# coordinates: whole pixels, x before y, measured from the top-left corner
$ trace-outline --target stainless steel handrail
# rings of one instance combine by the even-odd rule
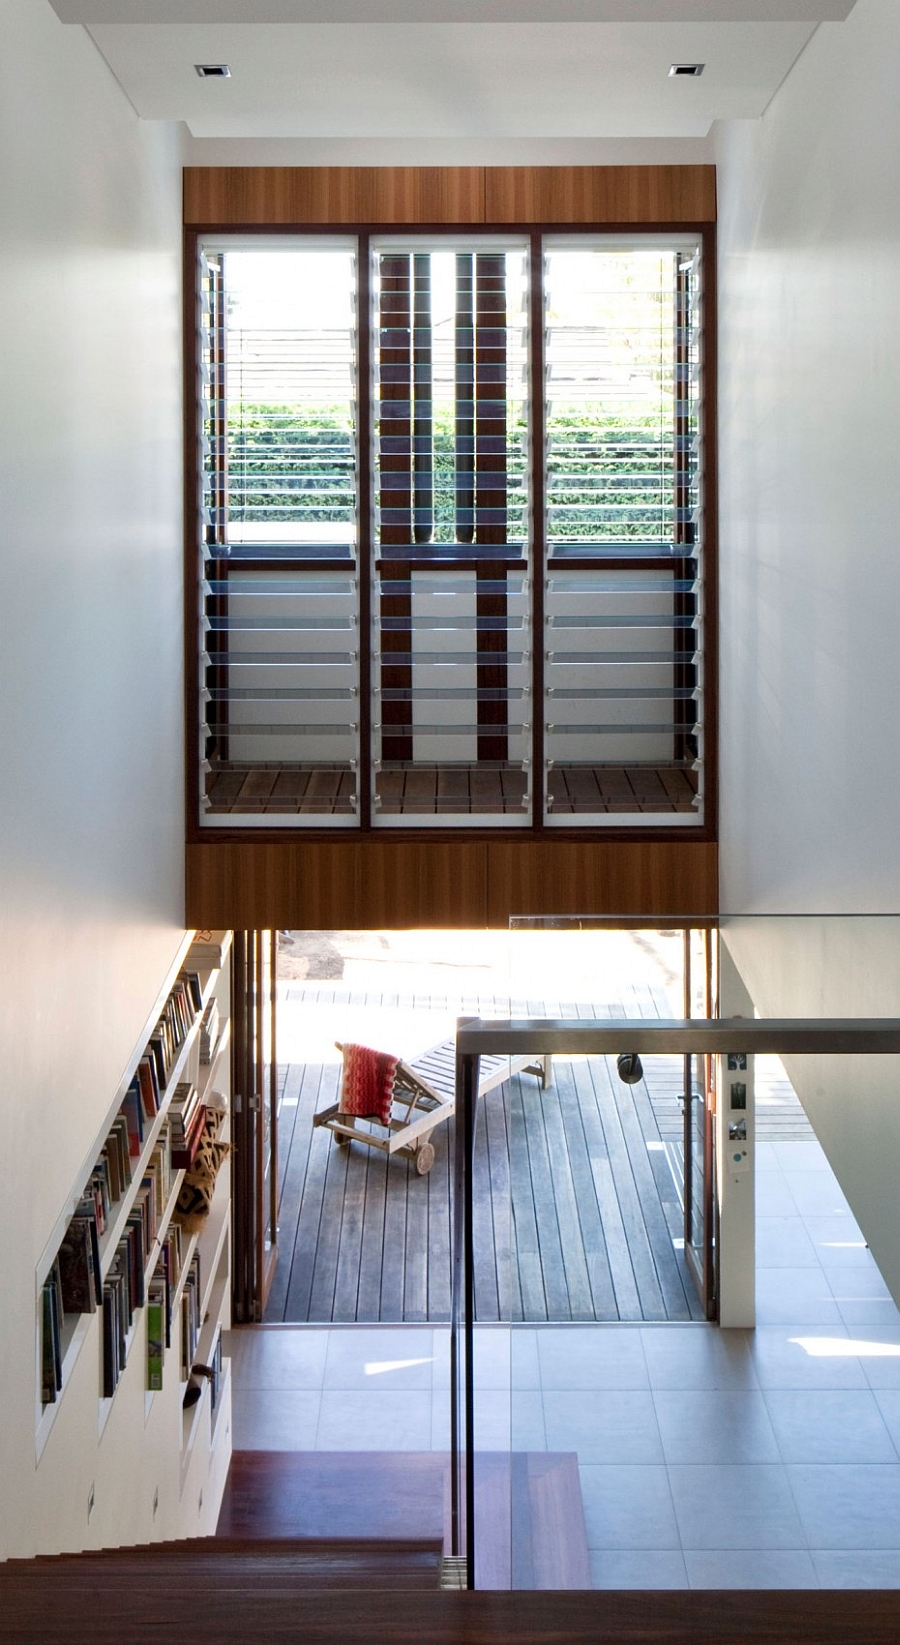
[[[624,1050],[655,1054],[695,1054],[737,1051],[759,1054],[868,1054],[900,1052],[900,1019],[763,1019],[737,1017],[714,1019],[664,1019],[624,1018],[596,1020],[536,1019],[491,1020],[461,1017],[457,1022],[457,1057],[494,1054],[563,1053],[610,1055]]]

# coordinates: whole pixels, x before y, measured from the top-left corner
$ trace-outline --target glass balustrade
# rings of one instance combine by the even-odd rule
[[[853,1389],[857,1405],[893,1383],[900,1352],[900,1252],[895,1213],[900,1147],[900,916],[718,916],[707,921],[521,920],[510,930],[510,1020],[461,1019],[458,1034],[451,1364],[453,1505],[456,1543],[470,1586],[508,1588],[617,1586],[613,1573],[654,1586],[699,1557],[681,1549],[730,1547],[736,1584],[768,1545],[740,1512],[722,1509],[720,1474],[766,1460],[765,1490],[789,1503],[796,1535],[845,1536],[829,1526],[831,1475],[856,1455],[842,1417],[829,1416],[816,1389]],[[478,1096],[489,1057],[552,1058],[549,1084],[522,1070],[500,1091]],[[487,1146],[498,1194],[475,1193],[472,1159]],[[879,1456],[896,1489],[900,1462],[872,1404]],[[701,1464],[706,1496],[685,1500],[682,1475],[690,1462]],[[813,1436],[824,1490],[806,1478]],[[864,1534],[857,1560],[859,1582],[867,1582]],[[709,1427],[710,1400],[729,1410]],[[545,1014],[532,1016],[536,976]]]

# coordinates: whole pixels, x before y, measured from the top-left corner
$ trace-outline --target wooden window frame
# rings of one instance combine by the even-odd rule
[[[188,845],[302,840],[310,843],[375,837],[399,842],[502,841],[716,842],[718,835],[717,633],[718,629],[716,419],[716,248],[714,167],[602,168],[187,168],[185,174],[184,286],[185,323],[185,524],[186,834]],[[196,756],[200,681],[197,639],[200,611],[196,556],[199,437],[195,388],[197,377],[196,272],[200,242],[221,235],[321,238],[353,235],[358,241],[359,428],[370,427],[370,265],[373,238],[408,237],[517,236],[529,243],[532,280],[543,237],[560,233],[639,240],[682,235],[700,244],[703,263],[704,334],[702,377],[704,464],[704,820],[696,825],[547,825],[544,819],[543,766],[533,759],[532,819],[527,826],[460,824],[422,828],[373,825],[371,814],[370,646],[361,646],[359,824],[351,830],[285,822],[268,827],[203,827],[199,820],[199,762]],[[360,633],[370,632],[372,541],[372,454],[367,437],[359,441],[360,541]],[[545,568],[543,461],[532,462],[533,562]],[[531,382],[543,384],[543,323],[531,293]],[[543,701],[542,645],[533,646],[533,686],[535,706]],[[534,446],[543,451],[544,395],[533,396]],[[533,632],[543,633],[543,577],[534,577]],[[390,206],[377,218],[352,209],[354,200]],[[542,735],[535,711],[535,754]],[[427,210],[436,200],[444,207],[439,217]]]

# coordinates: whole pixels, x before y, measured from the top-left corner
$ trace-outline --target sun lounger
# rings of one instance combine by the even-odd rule
[[[436,1045],[408,1063],[400,1059],[396,1071],[390,1124],[341,1112],[337,1102],[313,1115],[313,1125],[329,1128],[337,1145],[347,1145],[354,1139],[392,1154],[400,1153],[414,1160],[418,1174],[425,1175],[434,1163],[434,1148],[429,1138],[436,1127],[453,1113],[455,1102],[455,1041],[451,1039]],[[544,1088],[551,1082],[551,1058],[487,1056],[480,1060],[479,1097],[483,1095],[523,1070],[538,1075]]]

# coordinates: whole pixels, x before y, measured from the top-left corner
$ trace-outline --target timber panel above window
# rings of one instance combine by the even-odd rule
[[[198,822],[205,829],[702,828],[705,819],[702,259],[696,235],[454,232],[201,237],[197,279],[199,486]]]

